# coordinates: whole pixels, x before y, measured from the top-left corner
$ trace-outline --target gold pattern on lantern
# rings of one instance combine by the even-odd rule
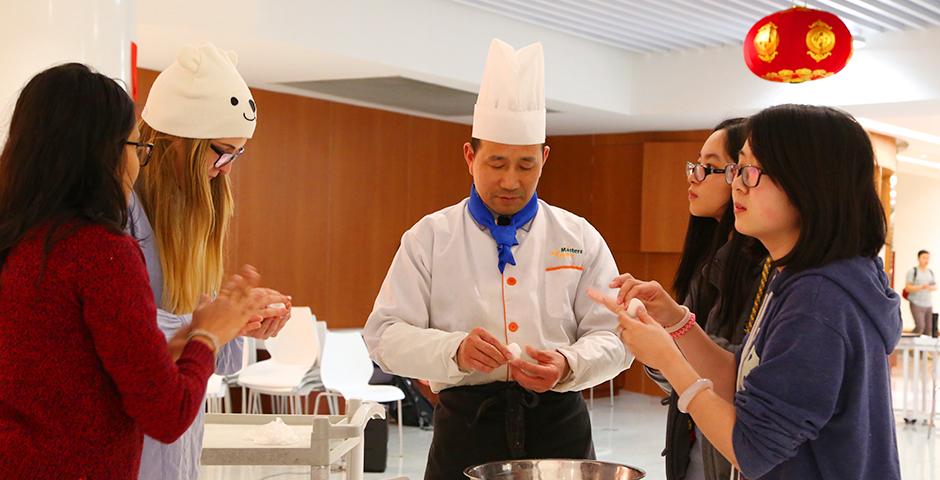
[[[832,30],[832,27],[820,20],[818,20],[809,26],[810,29],[806,36],[806,44],[808,48],[807,54],[817,62],[819,62],[830,56],[836,42],[836,37]]]
[[[779,40],[778,28],[773,22],[769,22],[758,29],[753,42],[759,58],[763,61],[769,63],[778,55],[777,49],[780,39]]]
[[[823,69],[811,70],[807,68],[802,68],[796,70],[784,69],[777,72],[769,72],[762,77],[768,80],[790,83],[801,83],[806,81],[819,79],[828,77],[833,75],[833,73]]]

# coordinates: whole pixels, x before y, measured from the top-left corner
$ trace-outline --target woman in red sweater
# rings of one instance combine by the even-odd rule
[[[172,442],[187,429],[202,405],[206,383],[214,367],[214,355],[219,345],[232,340],[246,323],[279,314],[264,306],[288,301],[274,291],[256,288],[259,275],[249,266],[225,283],[214,302],[204,301],[193,315],[193,329],[168,344],[156,325],[154,300],[140,248],[124,231],[129,195],[140,168],[140,155],[148,155],[150,147],[137,141],[133,102],[114,81],[79,64],[65,64],[41,72],[25,86],[16,104],[7,141],[0,157],[0,327],[4,332],[0,337],[0,478],[73,479],[136,479],[144,433],[164,442]]]

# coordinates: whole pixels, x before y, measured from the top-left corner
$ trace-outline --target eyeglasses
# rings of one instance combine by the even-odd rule
[[[699,183],[705,180],[708,175],[718,173],[726,173],[727,169],[718,168],[707,165],[699,164],[701,163],[686,162],[686,175],[689,180],[695,183]]]
[[[764,175],[761,168],[753,165],[747,165],[731,164],[726,168],[725,177],[727,184],[732,184],[736,176],[741,176],[744,186],[750,188],[754,188],[759,185],[761,177]]]
[[[136,147],[136,151],[141,168],[142,167],[146,166],[149,162],[154,147],[153,143],[138,142],[130,141],[125,141],[126,145],[132,145]]]
[[[240,156],[245,153],[245,149],[243,146],[235,152],[227,152],[220,147],[214,144],[210,144],[210,148],[217,154],[219,155],[213,164],[215,168],[219,169],[235,161]]]

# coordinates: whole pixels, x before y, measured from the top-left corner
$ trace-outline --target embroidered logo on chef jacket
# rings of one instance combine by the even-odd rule
[[[550,252],[550,257],[549,264],[546,270],[548,272],[571,269],[576,270],[583,271],[583,266],[574,264],[584,253],[583,249],[563,246],[559,248],[555,249]],[[553,260],[561,260],[565,262],[561,264],[555,263]]]
[[[550,252],[551,256],[558,258],[573,258],[584,253],[582,249],[577,249],[569,247],[561,247]]]

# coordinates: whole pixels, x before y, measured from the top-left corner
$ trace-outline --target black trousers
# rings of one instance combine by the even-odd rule
[[[686,477],[690,461],[694,432],[691,416],[679,411],[677,406],[678,396],[674,392],[669,397],[666,431],[666,441],[665,448],[662,454],[665,456],[665,468],[667,480],[682,480]]]
[[[448,480],[465,479],[463,472],[468,467],[495,461],[542,458],[595,459],[592,439],[590,417],[580,392],[557,393],[549,392],[539,394],[526,390],[513,382],[500,382],[486,385],[450,388],[441,392],[434,416],[434,431],[425,476],[425,480]]]

